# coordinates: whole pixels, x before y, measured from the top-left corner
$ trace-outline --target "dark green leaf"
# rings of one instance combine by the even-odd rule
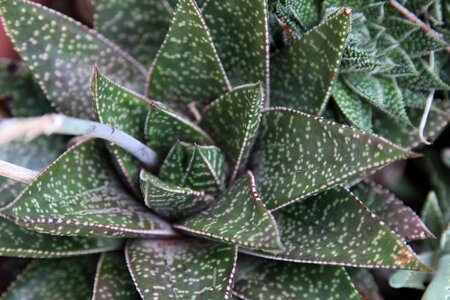
[[[120,186],[107,164],[103,159],[104,152],[100,142],[91,140],[77,145],[70,149],[38,176],[22,193],[17,199],[1,209],[0,214],[31,230],[57,235],[98,236],[134,236],[157,235],[169,229],[167,224],[152,214],[142,205],[126,193]]]
[[[123,252],[112,252],[108,253],[103,253],[100,258],[97,267],[97,272],[95,277],[95,281],[92,300],[124,300],[139,299],[139,295],[133,283],[133,281],[128,271],[125,258]]]
[[[96,260],[97,256],[83,256],[79,257],[46,260],[34,260],[2,296],[2,300],[22,300],[26,299],[41,300],[71,300],[90,299],[92,292],[92,285],[94,281]]]
[[[55,105],[60,112],[73,116],[83,118],[93,118],[93,111],[89,89],[89,78],[95,64],[99,65],[105,73],[116,82],[137,90],[142,90],[145,71],[139,64],[93,30],[90,30],[81,24],[45,7],[23,0],[12,1],[6,0],[0,0],[0,11],[6,28],[13,40],[16,48],[35,78],[39,83],[50,101]]]
[[[279,234],[277,226],[271,214],[267,210],[261,200],[257,192],[253,176],[250,172],[231,187],[213,204],[207,209],[198,214],[188,218],[174,227],[191,234],[236,245],[247,248],[257,249],[276,250],[280,249]]]
[[[232,182],[245,167],[257,134],[261,117],[261,109],[264,99],[264,93],[261,84],[243,86],[223,96],[208,106],[203,116],[201,125],[210,132],[213,138],[228,157],[233,170],[231,176]]]
[[[320,25],[310,31],[297,41],[282,50],[272,58],[271,65],[271,89],[272,105],[279,105],[298,109],[313,114],[319,114],[324,110],[331,92],[344,48],[347,36],[350,30],[351,16],[349,8],[343,8]]]
[[[140,240],[130,241],[126,249],[127,264],[139,293],[144,300],[151,299],[167,299],[171,298],[184,299],[228,299],[231,295],[231,290],[237,254],[237,247],[206,241],[187,239],[179,240]]]
[[[437,89],[440,90],[449,90],[450,86],[446,83],[440,79],[439,75],[433,70],[429,66],[424,60],[419,58],[413,61],[415,67],[418,73],[414,75],[401,77],[397,79],[398,83],[402,86],[410,88],[410,89],[419,90]]]
[[[443,233],[445,229],[445,222],[443,214],[440,207],[435,192],[430,192],[424,205],[421,215],[424,222],[430,230],[436,237],[441,238]],[[440,248],[440,240],[429,240],[424,242],[423,245],[422,250],[430,250],[435,251]]]
[[[383,300],[378,286],[373,275],[371,274],[369,270],[365,269],[355,268],[348,268],[347,271],[353,283],[361,296],[363,300]]]
[[[271,211],[279,208],[340,184],[344,183],[377,169],[394,161],[407,158],[409,153],[403,149],[379,137],[368,134],[293,110],[282,108],[273,108],[265,111],[262,118],[260,142],[253,161],[256,176],[260,183],[260,190],[263,201]]]
[[[230,90],[231,86],[225,73],[200,11],[196,3],[192,0],[179,0],[177,6],[170,29],[150,69],[147,92],[150,98],[174,104],[182,107],[191,102],[207,103],[217,98],[222,94]]]

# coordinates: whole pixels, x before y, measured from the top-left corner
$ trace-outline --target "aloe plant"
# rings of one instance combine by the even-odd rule
[[[430,272],[406,242],[434,237],[415,213],[399,200],[388,197],[372,184],[361,179],[393,162],[418,156],[412,149],[421,142],[409,119],[426,104],[406,83],[403,91],[417,95],[408,116],[397,92],[402,82],[436,80],[424,89],[440,89],[445,98],[448,86],[435,86],[438,77],[430,73],[426,77],[411,63],[414,74],[397,74],[391,70],[400,68],[394,52],[379,54],[379,41],[366,41],[377,49],[364,51],[360,28],[352,29],[367,7],[384,12],[377,0],[341,7],[332,1],[268,1],[264,0],[94,1],[94,30],[56,12],[25,0],[0,0],[0,16],[25,65],[11,75],[11,64],[3,61],[0,82],[2,92],[14,98],[13,118],[0,123],[0,171],[3,176],[0,191],[0,256],[33,258],[30,264],[0,299],[167,299],[171,298],[214,299],[360,299],[364,294],[366,269],[380,268]],[[434,103],[424,135],[432,139],[450,120],[444,104]],[[403,59],[444,49],[448,43],[420,31],[418,38],[434,41],[432,48],[416,52],[405,46]],[[369,27],[384,26],[396,13],[387,9],[384,16],[365,24]],[[369,80],[382,85],[386,103],[373,96]],[[381,112],[372,122],[382,122],[375,136],[370,128],[372,106]],[[356,123],[348,104],[362,107]],[[328,100],[331,96],[342,111],[336,110]],[[415,39],[404,42],[413,47]],[[66,135],[78,136],[68,142]]]

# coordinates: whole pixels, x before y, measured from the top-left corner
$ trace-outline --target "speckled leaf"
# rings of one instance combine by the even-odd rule
[[[352,188],[352,192],[375,214],[382,220],[397,234],[407,241],[429,238],[433,238],[434,236],[428,229],[412,209],[407,206],[393,194],[381,186],[371,182],[365,182],[367,183],[362,183]]]
[[[239,172],[243,170],[246,166],[247,161],[258,131],[261,115],[261,110],[264,100],[264,93],[261,84],[250,85],[242,86],[223,96],[208,106],[205,111],[203,116],[201,125],[210,133],[220,147],[226,154],[232,168],[231,181],[235,179]]]
[[[422,299],[426,300],[449,299],[450,295],[450,253],[441,257],[439,261],[437,271],[433,279],[428,286]]]
[[[91,84],[91,88],[93,96],[93,104],[97,119],[102,123],[121,130],[138,139],[143,139],[144,126],[150,101],[114,83],[102,74],[95,68]],[[107,143],[108,148],[114,160],[115,165],[124,178],[127,184],[131,187],[135,194],[140,194],[139,189],[139,173],[140,165],[139,161],[126,151],[119,146]]]
[[[139,295],[133,283],[133,281],[128,271],[125,258],[123,252],[112,252],[108,253],[103,253],[100,258],[97,267],[93,292],[92,300],[135,300],[139,299]]]
[[[269,209],[273,210],[295,202],[342,183],[348,182],[364,174],[377,169],[394,161],[407,158],[409,153],[381,138],[293,110],[282,108],[272,108],[265,111],[262,118],[260,142],[253,160],[255,174],[258,180],[262,199]]]
[[[361,299],[344,268],[301,264],[295,263],[264,260],[252,257],[244,256],[239,256],[235,278],[234,292],[239,296],[245,299],[257,299],[262,300],[269,299],[273,300],[296,299],[345,299],[352,300]]]
[[[22,193],[18,198],[0,210],[0,214],[31,230],[58,235],[97,236],[140,236],[161,234],[161,229],[167,230],[167,224],[152,214],[142,205],[126,193],[120,186],[107,164],[103,159],[103,149],[100,142],[91,140],[73,147],[60,157],[36,178]]]
[[[179,223],[175,227],[188,233],[206,238],[233,244],[242,247],[256,249],[277,250],[281,248],[279,240],[279,234],[277,226],[271,214],[266,209],[257,192],[253,176],[250,172],[231,187],[213,204],[207,209],[198,214],[188,218]]]
[[[89,299],[92,294],[92,285],[94,281],[96,260],[97,256],[80,256],[80,257],[45,260],[34,260],[23,272],[2,296],[1,300],[61,300],[59,299],[72,300]]]
[[[147,144],[154,150],[160,153],[164,153],[170,150],[170,148],[178,141],[180,141],[203,144],[211,144],[212,142],[211,138],[201,129],[196,125],[161,103],[153,102],[150,108],[145,125],[145,133]]]
[[[410,34],[409,34],[407,38],[401,41],[400,42],[400,47],[405,50],[405,51],[411,58],[420,57],[427,54],[432,51],[438,51],[448,47],[448,44],[435,38],[417,26],[416,30]]]
[[[409,247],[404,243],[400,237],[393,233],[387,225],[376,217],[355,197],[350,193],[342,189],[333,189],[307,199],[301,202],[283,209],[274,216],[281,231],[281,240],[285,249],[277,253],[259,252],[251,252],[264,257],[289,261],[322,264],[340,265],[370,268],[395,268],[428,271],[428,267],[421,263]]]
[[[173,298],[182,299],[186,298],[195,299],[229,299],[231,295],[231,290],[237,254],[237,247],[205,241],[189,239],[180,239],[178,240],[140,240],[130,241],[126,248],[126,255],[128,267],[142,299],[166,299]]]
[[[319,22],[320,14],[320,10],[321,4],[319,0],[285,0],[286,5],[289,7],[296,18],[302,25],[304,28],[308,29],[315,25]]]
[[[169,28],[171,17],[172,7],[164,2],[167,0],[125,0],[96,0],[93,2],[95,11],[94,16],[95,28],[102,34],[119,45],[144,65],[149,66],[160,47]]]
[[[434,70],[430,69],[429,65],[422,59],[415,59],[413,62],[416,69],[418,73],[414,75],[410,76],[404,76],[397,79],[399,85],[410,88],[416,90],[427,90],[432,88],[442,90],[446,90],[450,89],[449,85],[440,79],[440,77],[436,74]]]
[[[429,282],[432,274],[424,272],[419,272],[407,270],[399,270],[390,276],[389,281],[389,285],[394,288],[412,288],[424,290],[427,282]],[[429,266],[431,266],[434,256],[435,256],[433,252],[425,252],[419,255],[420,259]]]
[[[265,86],[268,86],[269,74],[269,42],[268,21],[267,0],[231,0],[227,1],[217,0],[208,0],[203,11],[207,25],[210,30],[214,44],[233,85],[239,85],[251,82],[263,82]]]
[[[284,106],[301,110],[313,114],[319,114],[324,110],[331,92],[344,48],[347,36],[349,32],[351,20],[350,11],[348,8],[343,8],[320,25],[310,31],[297,41],[282,50],[272,58],[271,65],[271,104]]]
[[[332,92],[333,98],[339,108],[343,113],[350,121],[354,125],[359,128],[367,132],[372,132],[372,109],[370,105],[364,101],[358,96],[353,93],[339,78],[334,86]]]
[[[212,202],[213,197],[207,194],[203,191],[197,191],[184,187],[182,187],[169,183],[163,181],[157,177],[147,172],[143,171],[141,174],[141,189],[145,200],[145,204],[159,215],[167,218],[174,219],[190,215],[199,211]]]
[[[353,283],[361,296],[362,300],[383,300],[379,288],[375,279],[368,269],[354,268],[349,268],[345,271],[347,271]]]
[[[207,103],[217,98],[231,88],[230,84],[222,66],[201,13],[194,0],[179,0],[177,6],[170,29],[150,69],[147,92],[149,97],[177,105],[181,107],[191,102]]]
[[[192,144],[177,141],[171,149],[162,163],[159,172],[159,178],[168,183],[175,185],[182,185],[184,181],[186,170],[196,149]]]
[[[8,32],[12,38],[19,53],[24,60],[50,101],[55,105],[60,112],[73,116],[83,118],[93,118],[93,111],[89,89],[89,81],[92,70],[95,64],[99,65],[106,74],[111,77],[114,81],[136,90],[143,90],[145,70],[133,59],[125,54],[116,46],[92,30],[61,14],[36,4],[23,0],[14,1],[0,0],[0,11]]]

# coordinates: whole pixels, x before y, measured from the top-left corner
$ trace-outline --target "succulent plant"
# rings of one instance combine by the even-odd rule
[[[361,299],[372,280],[366,268],[397,269],[430,272],[406,242],[433,236],[416,214],[390,193],[362,178],[395,161],[417,157],[412,148],[418,145],[418,130],[413,131],[411,116],[426,105],[422,90],[436,89],[446,99],[449,86],[433,72],[448,68],[447,59],[434,70],[421,70],[422,56],[448,47],[447,42],[415,29],[400,48],[390,45],[382,49],[380,36],[369,36],[365,44],[363,31],[384,26],[397,29],[391,18],[408,23],[390,10],[377,18],[367,8],[385,12],[379,1],[354,1],[344,8],[335,1],[323,1],[321,11],[319,1],[211,0],[94,1],[94,30],[56,12],[25,0],[0,0],[0,16],[25,66],[2,62],[1,92],[14,97],[13,118],[0,123],[2,174],[0,196],[0,255],[34,259],[1,299],[186,299]],[[449,115],[444,102],[434,103],[425,136],[432,139],[448,122]],[[383,103],[372,94],[372,81],[383,89]],[[412,51],[415,40],[432,42],[431,47]],[[396,97],[401,85],[403,95],[415,94],[409,111],[404,97]],[[413,57],[417,60],[406,66],[398,60]],[[413,91],[418,81],[432,82]],[[371,119],[372,106],[381,115]],[[352,30],[352,5],[357,13]],[[327,100],[332,96],[340,111]],[[82,136],[69,141],[65,135]]]

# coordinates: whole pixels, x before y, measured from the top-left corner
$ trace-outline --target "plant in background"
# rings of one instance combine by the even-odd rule
[[[268,1],[262,0],[94,1],[94,29],[90,29],[58,13],[24,0],[0,0],[0,15],[26,67],[2,62],[1,93],[13,96],[12,118],[0,123],[1,160],[0,171],[5,177],[0,183],[0,255],[34,259],[1,299],[138,299],[192,298],[197,299],[268,299],[359,299],[374,287],[367,267],[430,272],[405,242],[433,236],[413,211],[387,191],[361,178],[393,162],[417,156],[411,149],[418,144],[420,129],[413,132],[414,114],[425,107],[424,90],[436,89],[446,99],[448,86],[435,73],[447,67],[445,57],[432,70],[423,64],[423,55],[438,57],[436,51],[449,47],[443,38],[428,34],[376,0],[342,7],[332,1]],[[431,140],[449,121],[444,103],[434,103],[424,135]],[[396,40],[392,18],[410,25],[411,33],[396,44],[384,44],[382,39]],[[411,49],[416,41],[432,44],[429,48]],[[66,152],[66,135],[82,136],[70,141],[72,145]],[[415,91],[413,81],[428,83]],[[367,132],[334,122],[351,123]],[[327,100],[332,95],[340,110]],[[381,33],[375,36],[371,27],[377,27]],[[446,31],[444,20],[436,25]],[[386,139],[371,133],[386,134]]]

